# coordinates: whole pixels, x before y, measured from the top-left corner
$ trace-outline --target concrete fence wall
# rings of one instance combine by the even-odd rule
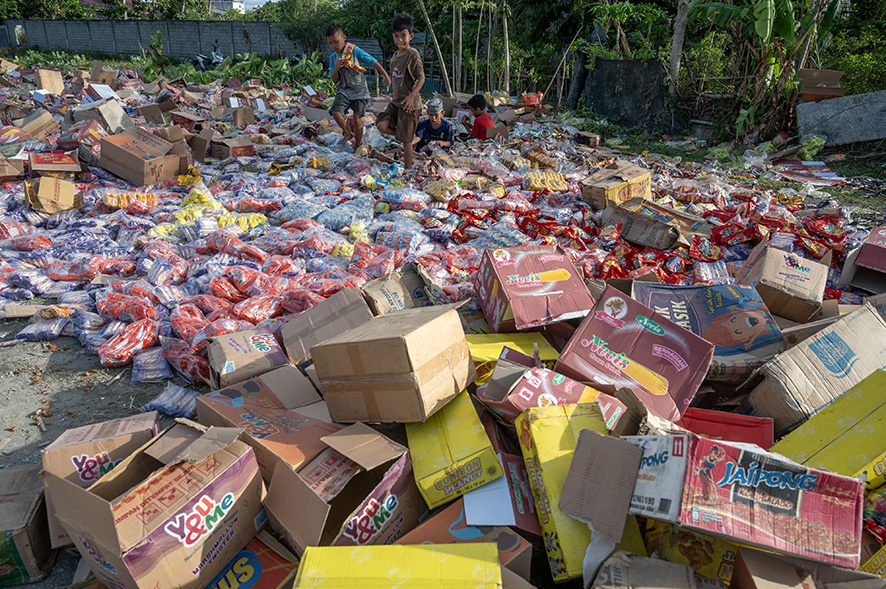
[[[304,55],[304,50],[295,45],[273,24],[264,22],[201,21],[95,20],[55,20],[33,19],[19,20],[7,19],[3,25],[11,47],[38,47],[42,49],[65,49],[75,51],[95,51],[124,55],[141,55],[142,48],[150,48],[150,37],[158,31],[162,34],[164,55],[182,59],[191,59],[197,52],[209,56],[215,43],[225,57],[247,52],[295,58]],[[22,27],[26,42],[19,45],[16,27]]]

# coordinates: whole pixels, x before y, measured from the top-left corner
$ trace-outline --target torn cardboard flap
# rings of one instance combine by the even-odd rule
[[[322,437],[321,440],[331,447],[367,470],[371,470],[387,462],[398,458],[407,452],[407,448],[382,435],[363,423],[355,423],[338,432]]]
[[[37,69],[35,73],[36,83],[37,89],[43,89],[56,96],[64,94],[64,83],[61,72],[57,70],[43,69]]]
[[[638,447],[628,442],[602,435],[592,430],[582,430],[580,435],[564,485],[559,504],[560,509],[573,517],[590,525],[593,531],[616,543],[621,541],[633,491],[643,453]]]
[[[69,181],[49,176],[44,176],[37,181],[28,182],[25,186],[28,206],[32,209],[48,214],[52,214],[84,206],[82,193],[77,192],[75,183]]]
[[[236,441],[239,437],[243,430],[239,428],[225,428],[212,426],[206,432],[190,444],[175,457],[172,462],[186,461],[194,464],[200,462],[209,456],[227,447]]]
[[[641,556],[620,551],[614,554],[604,562],[593,584],[591,589],[641,589],[655,587],[674,589],[700,589],[693,571],[689,566]]]

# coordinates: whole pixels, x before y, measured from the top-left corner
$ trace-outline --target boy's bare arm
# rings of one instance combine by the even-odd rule
[[[375,62],[374,68],[385,80],[387,87],[391,87],[392,83],[390,76],[386,71],[380,62]]]

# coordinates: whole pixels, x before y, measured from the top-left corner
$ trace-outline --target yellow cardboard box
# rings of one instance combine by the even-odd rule
[[[443,408],[422,423],[405,424],[410,454],[418,487],[429,508],[441,506],[466,493],[499,478],[503,475],[500,462],[467,392],[463,391]]]
[[[803,424],[772,447],[770,451],[781,454],[808,467],[828,470],[843,475],[854,477],[864,474],[868,490],[878,487],[886,481],[886,396],[882,393],[886,387],[886,370],[877,370],[810,418]]]
[[[559,352],[539,333],[526,332],[528,333],[490,334],[470,334],[466,336],[472,359],[478,372],[478,378],[475,382],[478,386],[487,382],[491,375],[496,363],[505,347],[511,348],[531,357],[535,354],[536,345],[539,352],[539,359],[551,369],[559,356]]]
[[[671,562],[690,566],[697,574],[711,579],[720,580],[727,584],[731,581],[739,546],[720,539],[675,525],[649,519],[646,528],[646,546],[649,553],[655,553],[664,560]]]
[[[496,545],[492,543],[473,544],[417,545],[387,545],[356,547],[308,547],[300,563],[293,588],[332,588],[389,589],[393,587],[404,588],[502,589],[501,573]]]
[[[596,403],[583,403],[531,408],[520,415],[515,422],[548,558],[554,581],[558,582],[582,577],[582,563],[591,535],[589,527],[561,511],[558,506],[580,432],[586,428],[604,435],[608,434],[600,408]]]

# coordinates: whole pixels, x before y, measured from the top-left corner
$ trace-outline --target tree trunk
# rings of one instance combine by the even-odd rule
[[[508,21],[507,12],[507,5],[505,5],[502,15],[503,32],[504,40],[504,92],[510,97],[510,62],[509,39]]]
[[[458,87],[460,92],[465,87],[463,65],[463,11],[461,6],[459,6],[458,11]]]
[[[450,97],[452,97],[453,93],[446,68],[445,61],[426,9],[424,0],[418,0],[421,10],[426,21],[427,26],[435,48],[438,60],[439,60],[442,72],[442,76],[446,84],[447,92]]]
[[[566,99],[565,106],[568,109],[573,110],[577,108],[580,97],[584,88],[587,75],[586,62],[587,64],[587,55],[580,48],[576,55],[573,73],[568,94]]]
[[[452,35],[451,39],[452,59],[452,88],[456,93],[458,90],[458,84],[457,80],[458,72],[456,62],[456,27],[457,23],[456,18],[456,12],[457,12],[455,4],[452,5]]]
[[[494,14],[492,8],[492,3],[488,4],[489,15],[487,21],[487,44],[486,67],[487,71],[486,78],[486,86],[487,92],[492,92],[492,67],[491,62],[492,62],[491,39],[495,29]]]
[[[688,19],[689,0],[678,0],[677,13],[674,24],[674,31],[669,71],[670,80],[669,83],[669,93],[672,100],[676,102],[678,98],[677,85],[680,69],[680,65]]]
[[[478,27],[475,48],[473,79],[473,94],[477,95],[478,81],[477,77],[478,75],[478,61],[480,41],[480,36],[485,5],[484,0],[481,0],[480,15],[478,23]]]
[[[811,25],[806,38],[804,42],[802,50],[795,63],[795,73],[804,68],[810,52],[812,41],[815,35],[816,28],[822,17],[823,11],[827,9],[828,0],[816,0],[813,4],[813,9],[816,14],[812,25]],[[840,1],[838,0],[830,0],[833,1]]]

